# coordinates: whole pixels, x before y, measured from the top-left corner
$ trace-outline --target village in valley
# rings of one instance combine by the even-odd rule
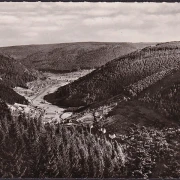
[[[44,123],[49,122],[63,122],[64,120],[72,115],[72,112],[64,112],[65,109],[51,104],[43,99],[45,95],[54,92],[60,87],[72,82],[85,75],[92,71],[93,70],[82,70],[82,71],[67,73],[61,74],[43,73],[44,78],[38,78],[37,80],[30,82],[27,83],[27,90],[26,88],[16,87],[14,89],[17,93],[25,97],[29,102],[29,104],[27,105],[16,103],[12,105],[8,104],[9,107],[13,116],[17,116],[20,114],[24,113],[24,114],[33,118],[37,118],[43,115]]]

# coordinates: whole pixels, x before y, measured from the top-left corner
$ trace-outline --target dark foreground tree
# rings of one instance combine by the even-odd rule
[[[69,127],[59,124],[43,124],[41,119],[36,119],[26,118],[23,114],[17,118],[13,118],[9,116],[1,117],[0,122],[0,177],[5,178],[9,177],[38,178],[81,178],[126,177],[146,178],[149,177],[175,178],[180,177],[180,131],[178,128],[158,130],[142,127],[135,126],[129,127],[126,134],[122,134],[117,137],[116,140],[107,140],[105,137],[91,134],[86,130],[82,129],[79,127]]]

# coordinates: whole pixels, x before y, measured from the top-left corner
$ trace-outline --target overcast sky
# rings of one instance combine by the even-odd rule
[[[96,41],[107,42],[156,42],[180,40],[180,3],[103,3],[90,3],[86,2],[80,3],[46,2],[0,2],[0,46],[6,46],[26,44],[44,44],[51,43],[74,42]]]

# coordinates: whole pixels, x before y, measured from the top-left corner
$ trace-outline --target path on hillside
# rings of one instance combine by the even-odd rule
[[[21,88],[18,93],[22,95],[31,101],[31,106],[42,109],[44,111],[43,114],[44,117],[43,118],[44,121],[51,121],[52,118],[59,119],[59,117],[63,115],[63,118],[69,117],[72,113],[68,113],[68,112],[63,113],[65,109],[59,107],[48,102],[44,100],[44,96],[50,93],[51,93],[55,92],[58,88],[72,82],[85,75],[93,71],[93,69],[91,70],[82,70],[78,72],[74,72],[65,74],[60,74],[44,73],[50,83],[55,83],[53,84],[49,84],[48,82],[47,86],[41,89],[40,92],[37,93],[36,89],[39,88],[37,89],[41,88],[44,83],[41,84],[41,82],[36,82],[36,81],[29,86],[33,88],[32,89],[30,88],[32,92],[27,92],[30,90],[28,89],[23,89]]]

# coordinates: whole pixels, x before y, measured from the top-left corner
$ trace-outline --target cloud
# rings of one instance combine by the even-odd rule
[[[0,22],[1,26],[3,24],[8,24],[8,25],[16,23],[20,21],[20,19],[12,15],[1,15],[0,18]]]
[[[1,2],[0,11],[0,46],[5,46],[25,44],[55,43],[89,41],[127,42],[140,42],[144,41],[149,42],[180,40],[180,19],[180,3],[118,3],[120,2],[112,3],[91,3],[87,2],[77,3],[67,2],[69,3],[57,2]]]

